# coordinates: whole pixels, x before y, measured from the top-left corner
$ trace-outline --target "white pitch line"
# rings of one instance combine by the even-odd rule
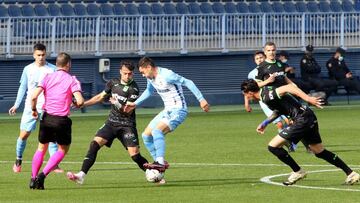
[[[278,177],[287,176],[290,174],[288,173],[284,174],[278,174],[264,177],[260,179],[260,181],[265,183],[279,186],[288,187],[295,187],[308,189],[323,190],[343,191],[360,192],[360,189],[343,188],[325,187],[313,186],[297,185],[285,186],[284,184],[277,182],[272,181],[271,179],[274,178]],[[318,173],[329,172],[338,171],[341,169],[327,169],[325,170],[307,171],[307,173]]]

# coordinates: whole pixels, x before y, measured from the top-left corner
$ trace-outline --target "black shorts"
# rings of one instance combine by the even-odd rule
[[[60,145],[70,145],[71,143],[71,129],[72,123],[71,119],[66,116],[56,116],[48,114],[45,111],[40,122],[39,137],[39,139],[38,137],[40,143],[45,144],[51,142],[56,142]]]
[[[321,137],[319,133],[319,131],[318,122],[316,117],[312,111],[306,110],[302,115],[295,119],[293,124],[289,126],[282,130],[279,134],[281,137],[294,143],[298,143],[302,139],[304,143],[309,144],[317,144],[322,143]]]
[[[119,139],[125,148],[130,147],[135,147],[139,146],[139,142],[138,138],[137,129],[134,127],[114,126],[108,123],[106,123],[97,131],[96,136],[100,137],[107,140],[107,143],[105,144],[107,147],[111,147],[112,143],[115,138]]]

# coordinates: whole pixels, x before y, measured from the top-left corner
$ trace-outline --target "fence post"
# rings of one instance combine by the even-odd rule
[[[55,42],[56,36],[56,20],[57,20],[55,16],[52,20],[52,27],[51,42],[51,57],[56,57],[57,55],[55,50],[55,46],[56,40]]]
[[[227,48],[226,50],[226,14],[223,14],[222,17],[222,22],[221,20],[222,24],[221,23],[222,27],[222,42],[221,40],[222,53],[226,53],[229,52]]]
[[[100,19],[101,21],[100,17],[101,18],[99,15],[96,19],[96,26],[95,41],[95,56],[101,56],[102,54],[99,49],[100,49],[100,38],[99,40],[100,36]]]
[[[180,44],[181,48],[180,53],[183,54],[187,54],[187,51],[185,47],[185,15],[182,15],[181,17],[180,32]]]
[[[11,58],[15,57],[11,54],[11,18],[8,18],[7,25],[7,31],[6,46],[6,58]]]
[[[302,14],[301,23],[301,42],[302,50],[305,51],[305,45],[306,47],[305,42],[305,13]]]
[[[344,31],[345,28],[345,21],[344,21],[345,19],[343,11],[341,14],[340,29],[340,45],[341,47],[345,47],[344,38],[345,29]]]
[[[138,31],[139,29],[138,38],[138,51],[139,49],[138,54],[141,55],[145,55],[145,50],[144,52],[142,43],[143,42],[142,38],[143,34],[143,16],[141,15],[139,20]]]
[[[266,14],[264,13],[262,17],[262,45],[264,46],[266,42]]]

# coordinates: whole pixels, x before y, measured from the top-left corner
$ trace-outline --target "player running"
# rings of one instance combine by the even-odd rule
[[[147,78],[147,88],[137,100],[133,103],[129,102],[126,106],[125,111],[130,111],[135,108],[151,96],[152,93],[156,90],[164,102],[164,110],[159,113],[148,125],[142,134],[143,140],[145,145],[155,162],[151,164],[145,164],[145,168],[152,169],[156,169],[164,171],[168,166],[164,158],[165,156],[165,135],[170,132],[175,130],[181,123],[183,123],[188,113],[187,106],[183,92],[182,86],[186,86],[195,96],[200,103],[200,107],[207,113],[209,110],[209,105],[200,91],[192,81],[181,76],[168,69],[156,66],[152,60],[147,57],[143,57],[138,64],[140,73]]]
[[[271,140],[268,146],[268,150],[284,163],[289,166],[290,166],[293,171],[290,175],[287,180],[283,182],[286,185],[291,185],[306,177],[306,173],[294,160],[283,147],[287,140],[296,143],[303,139],[308,143],[309,147],[316,157],[323,159],[329,163],[343,170],[347,176],[345,183],[351,185],[359,181],[360,177],[359,174],[354,171],[335,154],[325,149],[322,142],[319,132],[317,119],[313,111],[308,107],[303,105],[291,95],[297,96],[305,101],[320,108],[323,103],[322,99],[308,96],[305,93],[295,86],[290,84],[275,88],[268,86],[261,88],[258,85],[254,80],[247,80],[242,83],[241,88],[245,96],[251,99],[259,101],[260,100],[267,104],[269,108],[273,110],[274,114],[262,122],[257,128],[257,132],[263,134],[267,125],[280,115],[287,115],[292,119],[293,123],[282,131]]]
[[[136,125],[135,110],[129,113],[123,111],[126,102],[133,102],[139,97],[139,90],[137,84],[133,79],[133,75],[134,65],[128,61],[122,61],[120,69],[120,78],[112,79],[107,83],[104,91],[84,103],[84,106],[89,106],[101,102],[110,97],[111,109],[109,116],[104,125],[99,129],[89,147],[87,154],[84,159],[82,164],[81,171],[75,174],[71,172],[67,172],[68,179],[76,182],[79,184],[83,184],[85,176],[96,161],[97,154],[101,147],[105,145],[110,148],[115,138],[119,139],[128,152],[134,162],[137,163],[140,168],[145,171],[144,164],[149,162],[140,154],[139,147],[139,143]]]

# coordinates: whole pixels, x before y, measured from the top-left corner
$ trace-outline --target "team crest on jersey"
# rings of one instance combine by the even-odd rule
[[[129,86],[124,86],[123,89],[124,92],[127,92],[129,88]]]
[[[282,67],[282,64],[279,62],[277,62],[277,66],[280,67]]]

